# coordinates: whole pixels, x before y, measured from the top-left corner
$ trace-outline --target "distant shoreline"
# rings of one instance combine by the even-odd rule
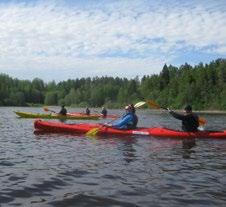
[[[209,110],[211,111],[207,110],[203,110],[205,111],[194,111],[195,113],[204,114],[218,114],[221,115],[219,114],[226,115],[226,111],[214,110]]]
[[[226,111],[216,110],[196,110],[192,112],[195,112],[193,113],[202,114],[208,114],[206,115],[211,114],[222,115],[226,115]],[[42,108],[44,106],[42,105],[35,105],[33,106],[0,106],[0,107],[4,108],[2,107],[21,107],[21,108],[25,107],[29,108],[31,107],[40,108],[38,107]],[[147,110],[159,113],[166,112],[166,110],[158,109],[153,109],[143,108],[143,110]],[[182,113],[185,111],[177,109],[171,109],[176,112]],[[76,106],[71,107],[69,106],[67,107],[68,109],[73,108],[86,108],[84,107],[79,107],[81,106],[74,107]],[[124,108],[108,108],[109,110],[122,109]],[[90,107],[91,110],[100,108],[102,107]],[[59,106],[48,106],[51,107],[61,107]],[[141,109],[136,109],[139,110]]]

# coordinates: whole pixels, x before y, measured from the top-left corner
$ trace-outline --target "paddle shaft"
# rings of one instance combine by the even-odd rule
[[[100,127],[94,128],[90,130],[86,133],[86,135],[95,136],[101,129],[105,127],[105,128],[112,127],[107,125],[110,124],[114,122],[114,121],[118,119],[119,118],[116,118],[112,120],[106,124],[102,124]]]
[[[57,112],[46,107],[43,107],[44,111],[51,111],[49,112],[57,113]]]
[[[50,112],[57,113],[57,112],[53,110],[49,110]]]

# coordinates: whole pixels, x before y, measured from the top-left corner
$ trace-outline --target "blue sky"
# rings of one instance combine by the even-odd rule
[[[134,78],[134,77],[159,73],[165,63],[179,66],[186,62],[192,66],[201,62],[207,63],[218,58],[226,58],[226,0],[114,0],[60,0],[24,1],[20,0],[8,1],[0,0],[0,72],[21,79],[32,79],[37,77],[47,81],[55,80],[57,81],[85,77],[106,76]]]

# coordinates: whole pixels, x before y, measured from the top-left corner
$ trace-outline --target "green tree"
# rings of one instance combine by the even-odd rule
[[[57,103],[58,101],[56,92],[47,92],[45,98],[44,102],[46,106],[47,105],[57,105]]]

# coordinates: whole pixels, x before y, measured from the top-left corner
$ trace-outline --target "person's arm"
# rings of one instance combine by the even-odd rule
[[[175,118],[180,120],[184,120],[186,117],[183,115],[175,112],[171,110],[169,110],[169,113]]]

